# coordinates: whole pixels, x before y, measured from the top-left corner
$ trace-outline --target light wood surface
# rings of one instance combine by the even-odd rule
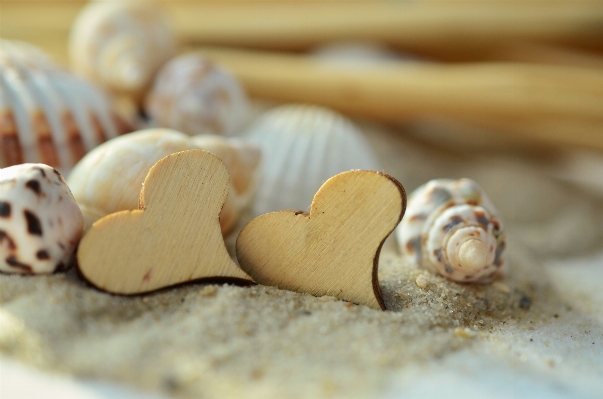
[[[239,77],[252,96],[283,101],[315,103],[331,107],[351,115],[369,117],[388,122],[398,122],[416,119],[426,115],[436,115],[448,117],[531,139],[538,139],[551,144],[568,144],[603,149],[603,75],[599,69],[564,66],[503,63],[443,64],[396,62],[379,65],[341,66],[308,56],[217,48],[205,48],[200,53],[225,66]]]
[[[378,172],[356,170],[339,174],[326,181],[315,195],[309,213],[286,211],[265,214],[254,219],[244,227],[237,240],[236,251],[240,266],[258,283],[319,296],[328,295],[377,309],[385,309],[377,278],[378,261],[382,244],[402,218],[406,207],[406,194],[400,183],[390,176]]]
[[[109,292],[121,294],[139,294],[190,281],[203,279],[239,282],[252,282],[249,278],[233,261],[227,252],[220,229],[219,215],[229,190],[229,177],[225,164],[216,156],[203,150],[190,150],[169,155],[155,164],[148,173],[141,192],[139,210],[120,212],[106,216],[95,223],[81,241],[77,256],[80,271],[86,280],[98,288]]]
[[[195,43],[275,49],[307,49],[326,42],[339,41],[375,41],[411,52],[446,60],[470,60],[475,55],[521,40],[574,45],[586,48],[603,48],[603,4],[602,0],[541,1],[487,0],[457,1],[451,2],[446,0],[414,1],[222,1],[163,0],[163,4],[182,43]],[[0,5],[0,37],[25,40],[41,46],[63,60],[66,47],[56,45],[66,41],[71,24],[86,2],[81,0],[1,0]]]

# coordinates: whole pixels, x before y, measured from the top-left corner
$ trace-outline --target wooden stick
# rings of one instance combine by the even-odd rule
[[[500,63],[452,65],[414,63],[398,63],[372,67],[345,68],[304,56],[275,54],[213,48],[200,50],[202,54],[224,65],[239,77],[253,96],[284,101],[317,103],[354,115],[373,117],[383,121],[396,122],[417,118],[431,113],[476,123],[488,127],[494,126],[518,133],[565,143],[603,147],[603,143],[596,140],[603,132],[600,128],[603,123],[603,75],[597,69]],[[574,129],[557,128],[555,135],[547,136],[541,127],[550,125],[545,122],[553,119],[560,122],[573,120],[581,127]],[[508,125],[489,121],[507,121]]]
[[[594,52],[590,52],[564,46],[539,43],[519,42],[515,42],[499,48],[490,49],[486,54],[476,54],[474,58],[483,61],[502,61],[521,62],[558,65],[574,66],[588,68],[596,68],[603,69],[603,56]]]
[[[483,51],[514,40],[545,41],[600,46],[603,39],[603,2],[597,1],[548,2],[486,1],[451,2],[445,1],[400,2],[384,1],[361,2],[353,1],[343,2],[267,1],[228,2],[206,1],[181,1],[171,0],[162,2],[170,14],[179,37],[185,42],[285,49],[303,49],[334,40],[366,40],[376,41],[424,54],[451,58],[457,52],[467,54],[478,50]],[[0,4],[2,15],[0,34],[5,37],[44,35],[50,32],[67,33],[83,2],[50,0],[42,2],[20,1],[4,1]]]

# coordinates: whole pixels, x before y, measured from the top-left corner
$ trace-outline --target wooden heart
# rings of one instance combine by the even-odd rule
[[[345,300],[379,309],[385,309],[377,277],[378,259],[383,242],[401,220],[406,207],[406,194],[401,184],[389,175],[373,171],[355,170],[339,174],[326,181],[314,197],[309,213],[286,211],[264,214],[254,219],[244,227],[237,240],[236,251],[241,268],[258,283],[315,295],[330,295]]]
[[[79,269],[84,278],[100,289],[117,294],[139,294],[186,282],[203,279],[251,282],[249,278],[233,261],[227,252],[220,229],[219,215],[229,190],[229,177],[225,164],[216,156],[203,150],[190,150],[169,155],[156,163],[149,171],[140,194],[139,210],[116,212],[97,221],[81,240],[77,255]]]

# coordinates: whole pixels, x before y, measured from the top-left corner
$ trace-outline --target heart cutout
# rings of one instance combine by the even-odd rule
[[[140,194],[139,210],[117,212],[98,220],[85,235],[78,248],[77,258],[80,272],[83,277],[99,289],[118,294],[139,294],[187,282],[199,280],[216,280],[251,283],[250,279],[231,259],[226,249],[220,229],[219,216],[229,190],[229,176],[223,161],[213,154],[202,150],[191,150],[172,154],[158,161],[149,171]]]
[[[286,211],[268,213],[255,218],[244,227],[237,240],[236,251],[241,268],[258,283],[319,296],[328,295],[377,309],[385,309],[377,277],[378,260],[382,244],[400,221],[406,209],[406,194],[401,184],[389,175],[374,171],[355,170],[336,175],[325,182],[314,197],[309,213]]]

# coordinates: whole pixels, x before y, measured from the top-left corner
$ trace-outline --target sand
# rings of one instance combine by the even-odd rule
[[[398,373],[435,362],[457,352],[485,345],[489,351],[503,350],[513,339],[496,344],[505,335],[538,330],[550,323],[568,319],[574,310],[557,293],[543,273],[542,267],[519,250],[511,249],[512,261],[504,277],[489,285],[461,285],[418,269],[392,252],[384,253],[381,260],[379,278],[388,311],[379,311],[326,297],[317,297],[261,286],[246,287],[194,284],[139,297],[119,297],[100,292],[86,285],[75,273],[28,277],[0,275],[0,353],[49,371],[128,384],[147,390],[183,398],[253,397],[270,398],[294,397],[305,398],[372,398],[386,393]],[[541,361],[543,368],[555,368],[556,358]]]
[[[392,241],[384,247],[378,275],[388,311],[379,311],[326,297],[315,297],[262,286],[246,287],[194,284],[139,297],[119,297],[100,292],[84,283],[74,271],[48,276],[21,276],[0,274],[0,358],[9,358],[51,374],[125,384],[129,387],[177,398],[360,398],[441,397],[453,392],[464,397],[514,397],[516,388],[525,397],[603,397],[603,299],[599,287],[603,274],[603,255],[581,268],[572,261],[551,264],[549,256],[575,257],[601,247],[603,214],[601,200],[543,175],[535,165],[502,155],[481,153],[481,159],[403,139],[400,132],[371,124],[363,126],[384,163],[384,170],[398,178],[409,191],[432,177],[474,177],[488,192],[508,223],[507,270],[491,285],[462,285],[424,271],[398,256]],[[226,241],[231,250],[236,233]]]

